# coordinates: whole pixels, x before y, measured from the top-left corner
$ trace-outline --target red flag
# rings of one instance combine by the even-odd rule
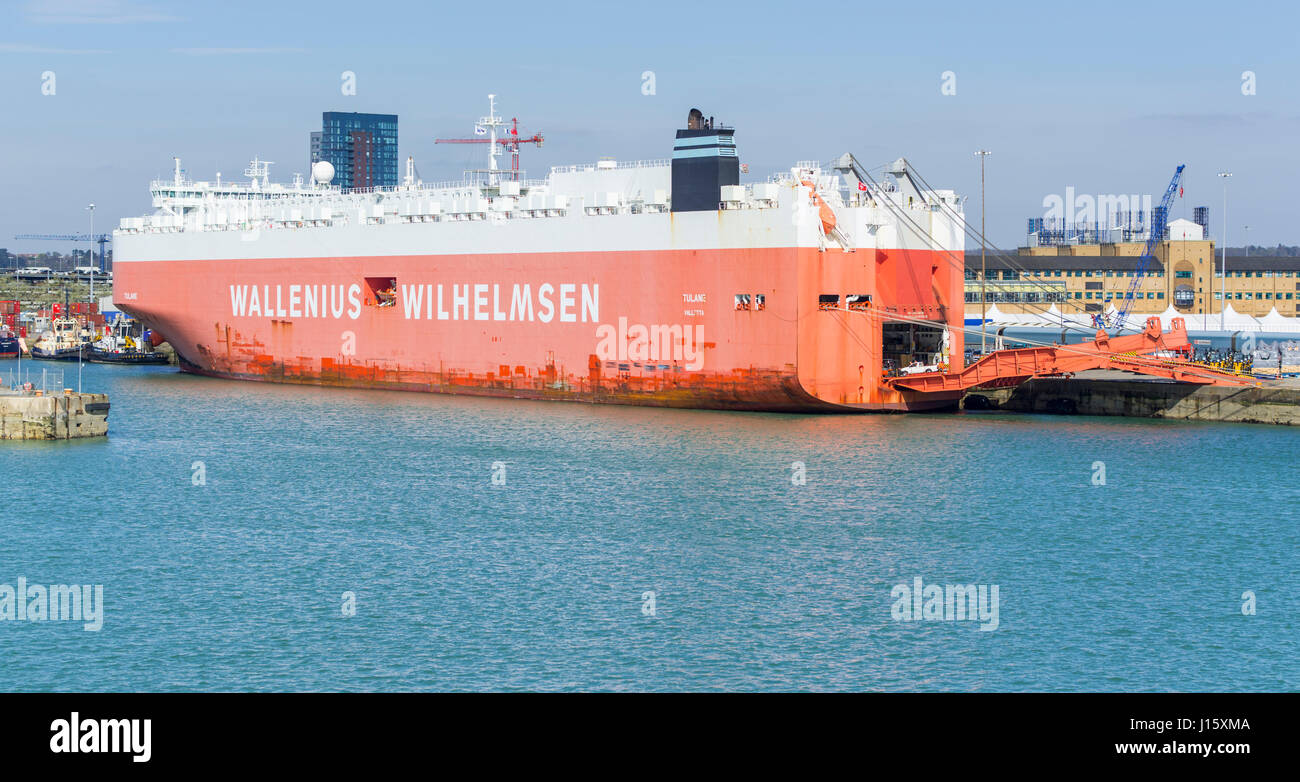
[[[867,188],[866,184],[860,181],[859,180],[858,186],[858,190],[866,192]]]
[[[1180,186],[1179,191],[1179,197],[1182,198],[1183,196],[1183,188],[1184,187]]]

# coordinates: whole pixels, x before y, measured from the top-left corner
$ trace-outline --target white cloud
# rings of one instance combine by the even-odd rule
[[[128,24],[178,21],[177,17],[130,0],[29,0],[25,10],[26,18],[31,22],[39,24]]]
[[[265,47],[193,47],[191,48],[174,48],[170,50],[172,53],[196,56],[255,54],[300,53],[306,50],[299,48]]]
[[[107,50],[95,49],[71,49],[25,44],[0,42],[0,53],[41,54],[75,55],[96,54],[104,54],[111,53]]]

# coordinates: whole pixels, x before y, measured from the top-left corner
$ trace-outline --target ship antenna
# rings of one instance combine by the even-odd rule
[[[479,119],[479,126],[487,129],[490,135],[489,145],[489,186],[497,186],[497,158],[498,154],[497,129],[505,123],[495,113],[495,94],[489,94],[489,116]]]

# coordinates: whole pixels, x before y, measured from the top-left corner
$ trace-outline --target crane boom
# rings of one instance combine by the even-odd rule
[[[14,239],[43,240],[76,241],[85,241],[106,242],[111,240],[110,236],[106,234],[96,234],[93,238],[88,234],[80,233],[82,234],[23,234],[15,235]]]
[[[517,117],[511,119],[510,128],[502,139],[497,137],[497,128],[504,127],[506,123],[495,113],[495,95],[489,94],[490,110],[488,116],[481,118],[476,126],[476,133],[488,134],[488,138],[459,138],[435,139],[435,144],[489,144],[489,163],[490,183],[496,185],[498,145],[504,150],[510,150],[512,157],[512,178],[516,181],[520,179],[519,156],[521,144],[535,144],[540,148],[544,143],[544,138],[541,133],[535,133],[532,137],[524,138],[519,137]]]
[[[1142,254],[1137,262],[1135,275],[1117,313],[1115,324],[1115,333],[1118,334],[1123,328],[1149,264],[1154,258],[1155,249],[1163,238],[1168,219],[1169,208],[1177,191],[1185,165],[1179,164],[1158,207],[1153,212],[1148,238]]]
[[[98,244],[99,250],[99,255],[101,262],[107,257],[105,253],[105,245],[112,240],[109,234],[98,234],[92,235],[83,233],[75,234],[19,234],[14,236],[15,240],[46,240],[79,242],[88,241]],[[92,253],[92,263],[94,258]]]

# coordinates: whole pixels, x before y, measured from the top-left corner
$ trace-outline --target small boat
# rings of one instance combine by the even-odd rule
[[[32,358],[42,360],[69,361],[88,360],[91,350],[81,325],[75,318],[61,317],[53,321],[52,330],[44,333],[39,340],[31,349]]]
[[[159,352],[134,350],[110,351],[96,349],[91,350],[88,359],[91,363],[135,365],[165,365],[170,363],[167,356]]]
[[[31,350],[31,358],[39,360],[62,361],[88,361],[91,351],[89,347],[85,345],[61,348],[48,346],[38,342]]]
[[[170,363],[167,356],[149,349],[149,340],[131,334],[133,322],[126,319],[119,319],[112,328],[94,343],[88,358],[91,363],[130,365],[165,365]]]
[[[0,359],[13,359],[19,357],[20,345],[18,336],[6,328],[0,326]]]

